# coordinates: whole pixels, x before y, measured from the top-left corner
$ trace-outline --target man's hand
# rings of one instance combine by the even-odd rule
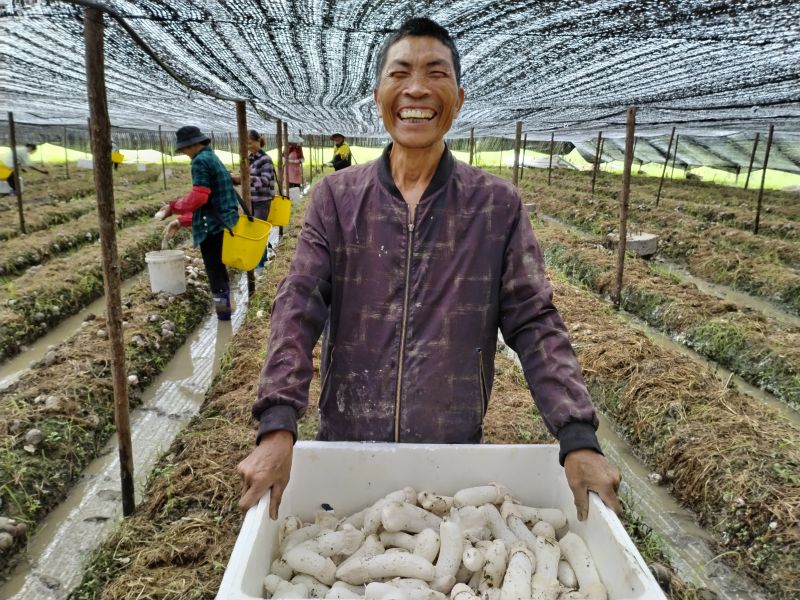
[[[574,501],[580,522],[585,520],[588,515],[589,505],[589,491],[596,492],[610,509],[620,516],[623,511],[617,495],[617,491],[621,481],[621,477],[617,469],[610,464],[604,456],[590,449],[580,449],[569,452],[565,459],[564,466],[567,479],[574,496]]]
[[[175,236],[180,228],[180,223],[177,219],[173,219],[175,220],[170,221],[163,231],[162,238],[167,239],[171,238],[171,237]]]
[[[259,445],[236,467],[242,478],[242,495],[239,502],[240,509],[246,510],[255,505],[267,491],[271,490],[269,511],[271,520],[277,519],[279,506],[290,476],[293,448],[293,436],[289,431],[279,430],[267,434],[261,437]]]
[[[230,173],[231,179],[233,184],[236,185],[240,185],[241,183],[241,175],[237,173]]]

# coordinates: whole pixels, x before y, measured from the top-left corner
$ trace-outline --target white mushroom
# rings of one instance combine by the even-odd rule
[[[532,600],[556,600],[560,591],[557,575],[558,565],[560,557],[560,550],[558,542],[553,538],[547,538],[538,536],[535,550],[536,564],[536,571],[532,579]]]
[[[501,589],[503,600],[529,600],[532,594],[531,587],[531,582],[535,565],[535,558],[532,552],[521,542],[517,542],[510,550],[507,570],[504,577]]]
[[[302,522],[297,516],[287,516],[280,522],[278,533],[278,544],[281,545],[288,535],[296,531],[302,527]]]
[[[283,557],[287,564],[297,573],[301,573],[309,575],[326,585],[330,586],[334,583],[337,569],[336,565],[330,558],[323,556],[319,553],[319,547],[317,543],[313,541],[309,541],[293,547]]]
[[[559,544],[565,558],[573,570],[579,586],[579,591],[587,596],[587,600],[607,600],[607,591],[599,576],[592,557],[584,541],[578,535],[569,532],[560,540]]]
[[[404,502],[389,501],[384,506],[381,515],[381,520],[384,528],[388,531],[404,531],[412,533],[418,533],[427,528],[438,528],[441,522],[441,518],[417,506]]]
[[[373,580],[386,579],[395,577],[414,578],[430,581],[434,579],[435,573],[435,567],[428,561],[421,557],[407,552],[401,553],[392,553],[368,557],[360,557],[353,560],[349,560],[339,566],[335,574],[336,578],[354,585],[360,585]]]
[[[482,576],[481,583],[484,589],[480,591],[484,591],[488,588],[498,588],[502,582],[507,566],[507,551],[505,543],[501,540],[494,540],[488,546],[485,552],[485,563],[482,570]]]
[[[551,524],[557,532],[567,526],[567,519],[565,514],[560,509],[540,508],[535,508],[517,504],[510,500],[506,500],[501,507],[501,514],[504,519],[507,519],[509,514],[514,514],[522,519],[528,524],[533,525],[540,521],[545,521]]]
[[[287,580],[291,579],[293,572],[292,568],[287,564],[284,558],[280,557],[272,562],[270,569],[270,574],[274,574],[281,579]]]
[[[469,571],[474,572],[479,571],[482,569],[485,562],[485,557],[482,551],[470,544],[466,543],[462,555],[462,563]]]
[[[446,496],[427,491],[423,491],[418,494],[417,500],[421,507],[434,513],[440,516],[447,514],[453,506],[454,499],[450,496]]]
[[[371,582],[366,587],[364,596],[365,600],[409,600],[409,596],[402,590],[389,584],[380,582]]]
[[[414,537],[414,545],[411,551],[415,554],[424,558],[430,562],[433,563],[440,551],[440,535],[434,530],[429,528],[422,531]]]
[[[435,579],[431,586],[435,590],[445,593],[449,592],[455,583],[455,577],[461,564],[464,547],[464,542],[461,529],[458,523],[451,521],[445,521],[441,523],[439,532],[440,544],[439,554],[435,568]]]
[[[391,532],[387,531],[380,532],[379,538],[384,547],[388,548],[392,547],[404,549],[411,552],[413,551],[416,543],[416,536],[400,531]]]
[[[379,555],[384,553],[385,548],[377,536],[373,534],[367,537],[361,547],[348,558],[340,564],[338,568],[346,567],[347,563],[354,562],[361,558]]]
[[[481,597],[475,594],[472,588],[467,585],[459,583],[455,585],[451,591],[450,596],[451,600],[481,600]]]
[[[510,514],[507,519],[508,526],[512,533],[533,552],[535,552],[536,544],[536,536],[528,528],[523,520],[519,517],[513,514]]]
[[[338,555],[343,555],[348,556],[352,554],[361,546],[364,541],[365,537],[363,532],[348,525],[340,531],[323,531],[316,539],[322,556],[331,557]]]
[[[480,507],[486,518],[486,521],[494,539],[502,539],[508,547],[520,540],[514,535],[502,517],[496,506],[492,504],[485,504]]]
[[[494,504],[500,504],[505,498],[510,496],[510,490],[502,485],[493,483],[486,486],[480,486],[462,489],[455,494],[453,500],[454,507],[475,506],[480,506],[487,503]]]
[[[557,571],[557,577],[560,583],[566,588],[578,588],[578,583],[574,571],[568,562],[562,559],[559,563]]]
[[[303,584],[308,589],[308,598],[325,598],[330,589],[330,588],[309,575],[304,575],[297,575],[290,580],[291,583],[295,585]]]

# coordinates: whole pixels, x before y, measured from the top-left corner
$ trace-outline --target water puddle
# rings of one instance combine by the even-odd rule
[[[46,518],[28,544],[27,559],[15,571],[7,583],[0,590],[0,597],[16,600],[63,600],[81,582],[85,559],[112,530],[121,516],[119,459],[116,438],[111,439],[101,455],[90,464],[67,498]],[[175,354],[163,372],[144,393],[142,406],[131,413],[135,484],[138,505],[147,479],[156,460],[169,446],[176,435],[199,410],[228,342],[243,321],[247,308],[247,277],[242,276],[234,292],[235,311],[230,322],[219,322],[212,313]]]
[[[91,313],[96,315],[105,314],[105,296],[102,297],[83,308],[77,313],[62,321],[44,335],[29,345],[27,350],[11,358],[0,365],[0,392],[19,379],[25,371],[29,368],[31,363],[41,360],[47,352],[50,346],[56,346],[76,333],[87,314]],[[138,279],[135,275],[121,283],[121,291],[122,297],[131,289]]]
[[[664,542],[673,567],[684,581],[714,592],[720,600],[767,600],[767,596],[751,581],[720,561],[712,549],[712,537],[698,525],[693,514],[679,505],[666,488],[655,485],[647,478],[650,472],[633,453],[626,441],[614,431],[608,419],[598,412],[600,422],[598,437],[609,461],[616,465],[622,476],[621,494],[626,495],[645,523],[654,529]],[[500,337],[499,348],[521,368],[517,354],[505,345]]]

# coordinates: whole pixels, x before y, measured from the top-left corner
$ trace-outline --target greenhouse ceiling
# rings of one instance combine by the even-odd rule
[[[800,3],[787,1],[647,0],[461,0],[450,2],[335,0],[107,0],[72,2],[7,0],[0,12],[2,110],[12,110],[20,123],[79,124],[87,117],[81,5],[94,4],[107,11],[106,60],[110,113],[114,125],[152,129],[160,125],[172,129],[190,121],[208,129],[233,129],[233,99],[247,99],[252,107],[250,122],[263,127],[277,117],[289,122],[291,128],[309,132],[340,130],[348,134],[378,135],[384,132],[372,101],[374,59],[383,39],[409,16],[430,16],[451,30],[461,54],[467,101],[452,133],[459,135],[474,127],[477,134],[512,135],[515,121],[522,121],[530,139],[588,138],[593,132],[624,127],[626,106],[638,106],[637,124],[642,134],[667,134],[673,124],[688,134],[764,132],[771,123],[781,135],[800,134]],[[152,57],[129,34],[137,35]]]

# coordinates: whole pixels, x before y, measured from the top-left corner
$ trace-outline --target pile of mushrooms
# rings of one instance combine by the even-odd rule
[[[568,530],[566,517],[561,510],[523,506],[514,500],[509,489],[498,484],[463,489],[451,497],[426,491],[418,492],[409,487],[395,491],[354,515],[340,520],[332,511],[319,511],[310,525],[291,515],[283,519],[279,526],[279,553],[263,582],[265,597],[275,599],[306,598],[388,600],[589,600],[607,600],[607,594],[584,540]]]

